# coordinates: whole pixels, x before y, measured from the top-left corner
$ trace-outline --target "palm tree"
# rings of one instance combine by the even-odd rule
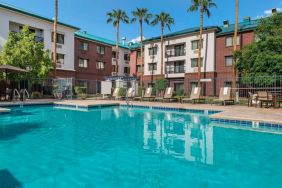
[[[146,8],[137,8],[136,10],[132,12],[133,17],[131,21],[133,23],[137,21],[138,19],[140,26],[140,38],[141,56],[141,70],[140,83],[141,89],[143,86],[143,66],[144,62],[143,51],[143,22],[150,24],[150,20],[152,16],[152,14],[148,13],[148,9]]]
[[[118,75],[119,67],[119,32],[120,22],[127,23],[125,24],[129,23],[129,19],[127,15],[123,10],[119,9],[113,9],[112,12],[108,12],[107,15],[107,23],[112,23],[113,25],[116,29],[116,60],[117,58],[116,65],[116,70],[115,70]]]
[[[54,78],[56,78],[56,69],[57,53],[57,44],[56,46],[57,38],[57,30],[58,14],[58,0],[55,0],[54,3],[54,16],[53,31],[53,55],[54,71]]]
[[[163,70],[163,60],[164,62],[163,55],[163,40],[164,30],[166,27],[169,31],[171,30],[170,26],[174,24],[174,20],[168,13],[162,12],[158,15],[155,15],[155,18],[153,20],[151,24],[154,25],[160,24],[161,26],[161,75],[162,79],[164,77]]]
[[[236,3],[235,7],[236,5],[235,21],[234,32],[233,47],[233,52],[235,53],[237,50],[237,44],[238,28],[238,23],[239,7],[239,0],[236,0]],[[233,61],[233,66],[232,64],[233,72],[233,76],[232,87],[235,88],[236,86],[236,59],[234,56]]]
[[[200,10],[200,31],[199,35],[198,52],[198,87],[200,87],[201,71],[201,54],[202,42],[203,24],[203,20],[204,14],[208,17],[212,16],[210,11],[209,8],[216,7],[216,4],[211,0],[192,0],[191,5],[188,9],[188,12],[198,12],[196,11]]]

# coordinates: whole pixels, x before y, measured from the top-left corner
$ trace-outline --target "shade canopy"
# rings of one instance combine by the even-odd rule
[[[27,70],[17,67],[9,65],[0,65],[0,72],[4,72],[9,73],[7,72],[14,73],[19,73],[23,72],[21,73],[28,72]]]

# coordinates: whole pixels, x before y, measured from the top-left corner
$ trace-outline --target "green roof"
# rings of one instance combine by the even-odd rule
[[[175,32],[174,32],[164,35],[164,38],[166,38],[182,35],[198,32],[199,32],[200,28],[199,30],[199,27],[194,27],[185,29]],[[208,27],[203,27],[203,30],[210,30],[212,29],[219,30],[219,27],[217,26],[206,26]],[[147,39],[143,42],[145,42],[157,40],[161,39],[160,38],[160,36],[156,37],[155,37]]]
[[[248,20],[238,23],[238,32],[251,31],[256,29],[259,24],[259,20]],[[221,25],[220,30],[217,34],[217,36],[225,35],[234,33],[234,30],[235,24],[231,24],[227,27],[222,26]]]
[[[105,44],[112,46],[115,46],[116,44],[116,42],[105,38],[100,37],[90,34],[87,33],[82,31],[77,31],[76,33],[75,31],[75,36],[79,37],[84,39],[93,41]],[[129,49],[129,46],[128,45],[124,45],[120,43],[119,46],[120,47],[124,48]]]
[[[6,9],[12,11],[23,14],[36,18],[40,19],[50,22],[54,23],[53,22],[53,20],[49,18],[44,17],[44,16],[39,15],[35,13],[30,12],[19,8],[15,7],[14,6],[2,3],[0,3],[0,8]],[[76,30],[79,30],[79,28],[71,25],[60,22],[58,22],[58,24],[66,27],[72,28]]]

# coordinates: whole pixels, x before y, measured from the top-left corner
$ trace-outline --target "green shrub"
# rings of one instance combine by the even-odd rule
[[[139,87],[138,88],[138,96],[142,96],[142,90],[144,90],[144,86],[143,88]]]
[[[32,92],[32,98],[34,99],[38,99],[42,98],[42,94],[40,92],[34,91],[36,92]]]
[[[126,92],[127,92],[126,88],[119,88],[118,96],[121,97],[125,97],[126,96]]]
[[[183,96],[184,94],[184,89],[183,88],[179,88],[175,91],[174,95],[177,96]]]
[[[74,87],[75,93],[78,97],[79,98],[85,99],[87,96],[86,92],[87,94],[86,90],[88,89],[86,87],[76,86]]]
[[[155,89],[159,91],[164,91],[166,88],[167,84],[167,80],[163,78],[159,79],[157,79],[155,83]]]

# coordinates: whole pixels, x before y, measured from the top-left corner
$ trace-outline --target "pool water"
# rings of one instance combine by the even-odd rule
[[[52,106],[36,106],[20,108],[13,107],[11,114],[0,115],[0,183],[1,188],[17,185],[29,188],[65,187],[69,188],[88,187],[212,187],[282,187],[282,135],[245,130],[218,127],[211,123],[208,116],[201,114],[121,107],[108,107],[77,111],[78,110],[59,109]]]

